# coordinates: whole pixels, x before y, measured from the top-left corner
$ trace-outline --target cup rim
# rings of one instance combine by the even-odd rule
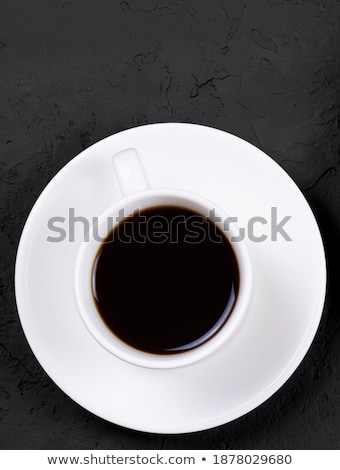
[[[74,295],[79,314],[88,331],[99,344],[116,357],[134,365],[155,369],[169,369],[181,367],[197,362],[209,356],[226,344],[235,336],[246,314],[252,290],[253,279],[249,254],[244,240],[233,242],[230,238],[238,233],[238,229],[235,223],[229,223],[229,231],[224,233],[233,249],[237,260],[240,277],[240,283],[236,301],[231,314],[225,322],[213,336],[200,345],[188,351],[166,355],[158,355],[140,351],[126,344],[111,332],[105,324],[96,307],[92,292],[92,285],[93,263],[101,245],[100,241],[94,239],[92,230],[90,226],[89,239],[82,242],[76,259],[74,274]],[[176,205],[175,201],[183,207],[187,207],[200,213],[204,213],[213,208],[217,216],[229,217],[226,212],[210,200],[189,191],[162,188],[164,189],[147,189],[123,198],[116,202],[104,211],[98,218],[98,232],[108,217],[113,217],[118,215],[119,210],[139,204],[134,209],[125,211],[130,215],[134,210],[165,204]],[[155,204],[145,203],[153,199]],[[161,202],[168,198],[169,202]]]

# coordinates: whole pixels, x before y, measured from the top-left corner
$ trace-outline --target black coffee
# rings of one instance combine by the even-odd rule
[[[215,334],[226,321],[231,313],[237,297],[240,282],[238,264],[232,247],[223,232],[209,219],[186,208],[174,206],[156,206],[135,213],[119,222],[100,247],[93,268],[93,294],[99,313],[109,329],[124,342],[141,351],[161,355],[166,355],[188,351],[204,343]]]

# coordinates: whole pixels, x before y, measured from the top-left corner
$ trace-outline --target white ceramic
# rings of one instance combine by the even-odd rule
[[[228,231],[225,231],[223,222],[228,219],[228,215],[214,203],[196,194],[186,191],[175,189],[151,189],[145,178],[142,165],[135,149],[126,149],[113,156],[113,162],[120,187],[123,193],[123,198],[107,209],[95,224],[95,230],[90,229],[88,236],[82,243],[76,260],[74,281],[76,302],[81,316],[88,329],[93,336],[105,349],[121,359],[135,365],[159,369],[182,367],[200,360],[213,353],[235,335],[247,312],[252,286],[252,280],[250,262],[244,240],[232,243],[231,238],[238,235],[239,231],[235,224],[229,224]],[[193,349],[179,354],[165,355],[156,355],[143,352],[131,347],[122,341],[107,328],[99,314],[93,298],[92,289],[93,264],[101,244],[101,238],[106,238],[108,227],[112,228],[121,217],[122,212],[125,216],[148,207],[168,204],[175,206],[186,207],[208,218],[212,210],[217,221],[216,225],[223,231],[233,247],[238,263],[240,274],[240,285],[236,303],[229,318],[223,325],[216,325],[216,332],[208,341]],[[128,277],[125,283],[130,283]]]
[[[110,136],[87,149],[62,169],[47,186],[31,211],[20,241],[17,258],[15,282],[17,303],[22,326],[32,349],[42,366],[59,387],[79,404],[100,417],[117,424],[138,430],[160,433],[179,433],[197,431],[226,423],[241,416],[261,404],[283,385],[300,363],[311,345],[319,324],[324,303],[326,280],[325,255],[317,223],[304,197],[293,181],[272,159],[250,144],[228,133],[202,126],[171,123],[138,127]],[[270,218],[271,207],[277,207],[279,216],[292,215],[286,227],[292,241],[288,242],[280,238],[275,243],[268,239],[262,243],[246,242],[255,280],[249,310],[234,339],[204,360],[177,369],[159,370],[135,366],[117,358],[100,345],[88,331],[78,312],[73,289],[74,266],[82,240],[82,233],[75,232],[74,243],[48,243],[48,219],[57,215],[68,220],[70,207],[75,208],[76,215],[90,218],[102,213],[122,196],[118,181],[112,173],[112,155],[129,147],[137,148],[148,181],[152,188],[171,188],[195,193],[214,202],[231,216],[238,216],[238,226],[244,226],[253,215]],[[262,228],[270,230],[269,224]]]

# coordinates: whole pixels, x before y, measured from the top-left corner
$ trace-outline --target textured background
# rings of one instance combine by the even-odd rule
[[[339,160],[340,60],[340,0],[80,0],[76,1],[0,0],[0,278],[0,449],[69,448],[81,449],[236,448],[260,449],[283,448],[340,448],[340,334],[337,242],[340,229]],[[232,423],[212,430],[189,435],[159,436],[130,431],[100,420],[75,404],[46,376],[29,349],[20,327],[15,304],[13,282],[15,253],[22,228],[29,211],[43,188],[62,166],[82,150],[105,136],[136,125],[163,121],[178,121],[200,123],[229,131],[251,142],[273,157],[295,180],[309,201],[319,221],[328,253],[329,285],[325,313],[316,339],[302,364],[285,386],[258,409]]]

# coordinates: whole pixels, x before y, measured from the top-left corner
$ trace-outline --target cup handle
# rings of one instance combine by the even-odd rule
[[[145,190],[149,188],[149,186],[141,161],[136,149],[132,148],[128,148],[113,155],[112,160],[113,168],[117,177],[121,191],[124,197],[128,196],[137,192]]]

